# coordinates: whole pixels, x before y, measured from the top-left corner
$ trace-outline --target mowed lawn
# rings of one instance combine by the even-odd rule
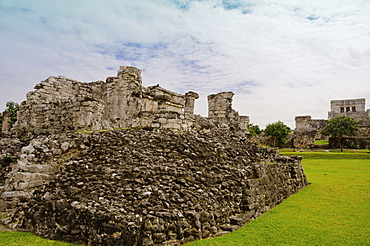
[[[310,185],[265,214],[236,231],[221,237],[198,241],[188,244],[188,246],[223,245],[324,245],[370,245],[370,154],[362,153],[293,153],[286,152],[285,155],[300,155],[304,157],[303,163]],[[0,245],[73,245],[65,243],[46,240],[29,233],[11,232],[0,232]]]
[[[282,153],[288,155],[300,155],[304,157],[303,164],[310,185],[305,188],[262,216],[236,231],[221,237],[198,241],[188,244],[188,246],[233,245],[331,245],[370,245],[370,154],[362,153]]]
[[[10,246],[52,246],[50,245],[57,246],[73,246],[76,244],[73,244],[62,242],[45,239],[37,236],[31,233],[25,232],[18,232],[0,231],[0,244],[1,246],[5,245]]]

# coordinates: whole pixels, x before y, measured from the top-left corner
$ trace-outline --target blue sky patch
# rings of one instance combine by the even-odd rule
[[[319,19],[319,17],[312,15],[308,17],[307,18],[307,19],[313,21]]]

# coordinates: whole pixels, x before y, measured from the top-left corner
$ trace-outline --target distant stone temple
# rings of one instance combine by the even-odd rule
[[[42,132],[55,133],[62,132],[128,128],[133,127],[149,127],[157,129],[168,129],[185,131],[213,127],[227,127],[231,129],[247,131],[249,117],[240,115],[232,107],[233,92],[224,92],[209,96],[209,117],[205,118],[194,114],[194,108],[195,100],[199,98],[198,94],[190,91],[183,95],[165,89],[159,86],[144,87],[142,83],[141,70],[137,68],[128,66],[121,66],[116,77],[109,77],[104,81],[84,83],[62,77],[50,77],[35,86],[35,91],[27,93],[27,100],[21,103],[17,121],[12,130],[14,132]]]
[[[347,117],[353,117],[355,120],[360,121],[362,126],[370,126],[370,109],[365,110],[366,98],[361,98],[363,99],[359,99],[337,100],[332,100],[331,103],[331,111],[328,112],[328,119],[334,118],[341,115]]]
[[[332,100],[330,101],[331,111],[328,112],[328,120],[340,116],[351,117],[360,122],[359,128],[360,128],[358,136],[354,137],[349,135],[345,140],[348,146],[357,146],[360,148],[365,148],[370,146],[370,109],[365,110],[366,98],[361,99]],[[325,127],[327,119],[313,119],[309,116],[295,116],[296,127],[292,137],[293,147],[298,148],[309,148],[315,146],[315,139],[321,139],[322,137],[320,133],[321,129]],[[330,142],[331,147],[336,147],[336,143],[333,141]]]

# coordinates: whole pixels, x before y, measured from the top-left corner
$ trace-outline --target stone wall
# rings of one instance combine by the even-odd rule
[[[41,135],[30,140],[19,140],[17,145],[19,150],[18,161],[10,164],[10,170],[2,187],[1,202],[4,206],[17,208],[4,222],[13,228],[23,228],[42,236],[54,239],[91,245],[177,245],[235,230],[249,221],[258,217],[307,185],[307,181],[299,157],[283,157],[274,149],[263,148],[228,130],[219,130],[195,132],[152,131],[132,129],[94,132],[90,134],[82,133],[68,133],[53,135]]]
[[[197,93],[188,93],[184,95],[172,92],[160,87],[159,85],[146,88],[142,85],[141,70],[133,67],[120,66],[117,77],[107,77],[106,82],[100,81],[88,83],[83,83],[63,77],[50,77],[35,86],[35,91],[27,93],[27,100],[20,105],[18,120],[13,129],[14,132],[32,131],[41,132],[45,131],[53,133],[82,130],[95,130],[145,126],[157,128],[164,128],[186,130],[192,127],[194,120],[184,112],[193,112],[194,101],[197,97]]]
[[[188,92],[184,95],[169,91],[157,85],[146,87],[142,86],[141,70],[134,67],[121,66],[116,77],[108,77],[105,82],[100,81],[84,83],[62,77],[50,77],[35,86],[35,90],[27,94],[27,100],[21,103],[17,121],[12,130],[13,133],[21,134],[33,132],[37,134],[50,133],[58,133],[70,131],[82,131],[112,129],[119,129],[133,127],[144,127],[185,131],[195,129],[200,130],[205,126],[217,127],[222,124],[228,128],[247,130],[248,117],[241,117],[231,106],[233,93],[231,92],[216,95],[216,99],[228,93],[228,99],[218,102],[217,107],[226,112],[223,116],[212,117],[212,122],[205,118],[194,115],[194,104],[199,95],[194,92]],[[212,109],[213,100],[209,104]]]
[[[358,132],[356,136],[347,136],[343,137],[342,141],[343,145],[343,148],[354,149],[370,149],[370,127],[362,126],[360,126]],[[329,148],[340,148],[340,143],[339,145],[338,139],[330,137],[329,140]]]
[[[216,127],[227,128],[231,126],[233,127],[231,128],[243,130],[247,131],[249,122],[249,117],[245,116],[239,116],[238,112],[232,108],[232,99],[235,93],[231,92],[221,92],[221,93],[209,95],[208,98],[208,118],[218,126]]]
[[[312,119],[309,115],[307,116],[296,116],[295,119],[295,124],[296,126],[290,137],[291,139],[292,146],[290,147],[299,148],[310,148],[315,147],[315,140],[318,139],[322,139],[320,132],[321,129],[326,126],[326,120],[320,119]]]

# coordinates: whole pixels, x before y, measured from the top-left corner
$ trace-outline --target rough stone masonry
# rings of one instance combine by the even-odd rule
[[[59,81],[49,88],[43,85],[44,93],[37,92],[40,88],[28,95],[28,100],[23,103],[20,120],[12,131],[13,137],[0,139],[1,160],[0,210],[7,215],[2,222],[15,229],[22,228],[48,238],[89,245],[180,245],[195,240],[223,234],[235,230],[278,204],[307,185],[305,174],[299,157],[283,157],[274,149],[259,147],[241,133],[244,120],[231,107],[232,93],[227,92],[211,95],[212,112],[207,119],[192,115],[193,100],[181,101],[185,97],[174,95],[180,102],[180,108],[177,120],[190,120],[194,127],[173,129],[165,127],[167,123],[163,122],[163,127],[148,125],[143,129],[127,129],[111,130],[113,126],[121,127],[142,121],[142,112],[161,113],[161,118],[149,118],[156,121],[165,116],[161,110],[141,111],[135,117],[128,116],[131,111],[123,107],[114,114],[115,110],[106,106],[109,100],[121,101],[118,93],[116,99],[103,96],[86,100],[65,97],[62,101],[52,101],[51,93],[64,84]],[[152,104],[157,107],[165,104],[176,113],[175,99],[167,99],[168,91],[162,89],[163,94],[145,94],[153,100],[150,104],[141,93],[146,88],[140,87],[140,100],[130,92],[124,105],[129,106],[136,102],[135,107]],[[101,111],[91,111],[90,119],[78,125],[74,125],[92,104],[98,109],[104,107]],[[95,95],[95,83],[83,85],[82,94],[88,91]],[[88,129],[109,126],[110,130],[79,132],[87,124]],[[42,123],[35,112],[50,118]],[[107,109],[113,117],[105,118],[101,116]],[[197,94],[191,92],[187,96],[196,99]],[[24,120],[32,120],[28,127]],[[72,85],[77,82],[65,82]],[[85,101],[89,106],[83,106]],[[66,122],[69,116],[73,118]]]
[[[185,130],[200,129],[206,127],[230,127],[234,129],[246,130],[250,119],[246,116],[239,116],[238,112],[232,109],[233,92],[222,92],[216,95],[209,96],[209,115],[207,119],[198,115],[194,115],[194,101],[200,97],[197,93],[190,91],[183,95],[165,89],[159,86],[144,87],[142,83],[141,70],[134,67],[121,66],[116,77],[108,77],[105,82],[101,81],[83,83],[63,77],[50,77],[35,86],[35,90],[27,94],[27,100],[21,103],[17,122],[12,130],[19,133],[32,132],[39,134],[46,133],[57,133],[69,131],[114,129],[132,127],[146,127],[187,131]]]

